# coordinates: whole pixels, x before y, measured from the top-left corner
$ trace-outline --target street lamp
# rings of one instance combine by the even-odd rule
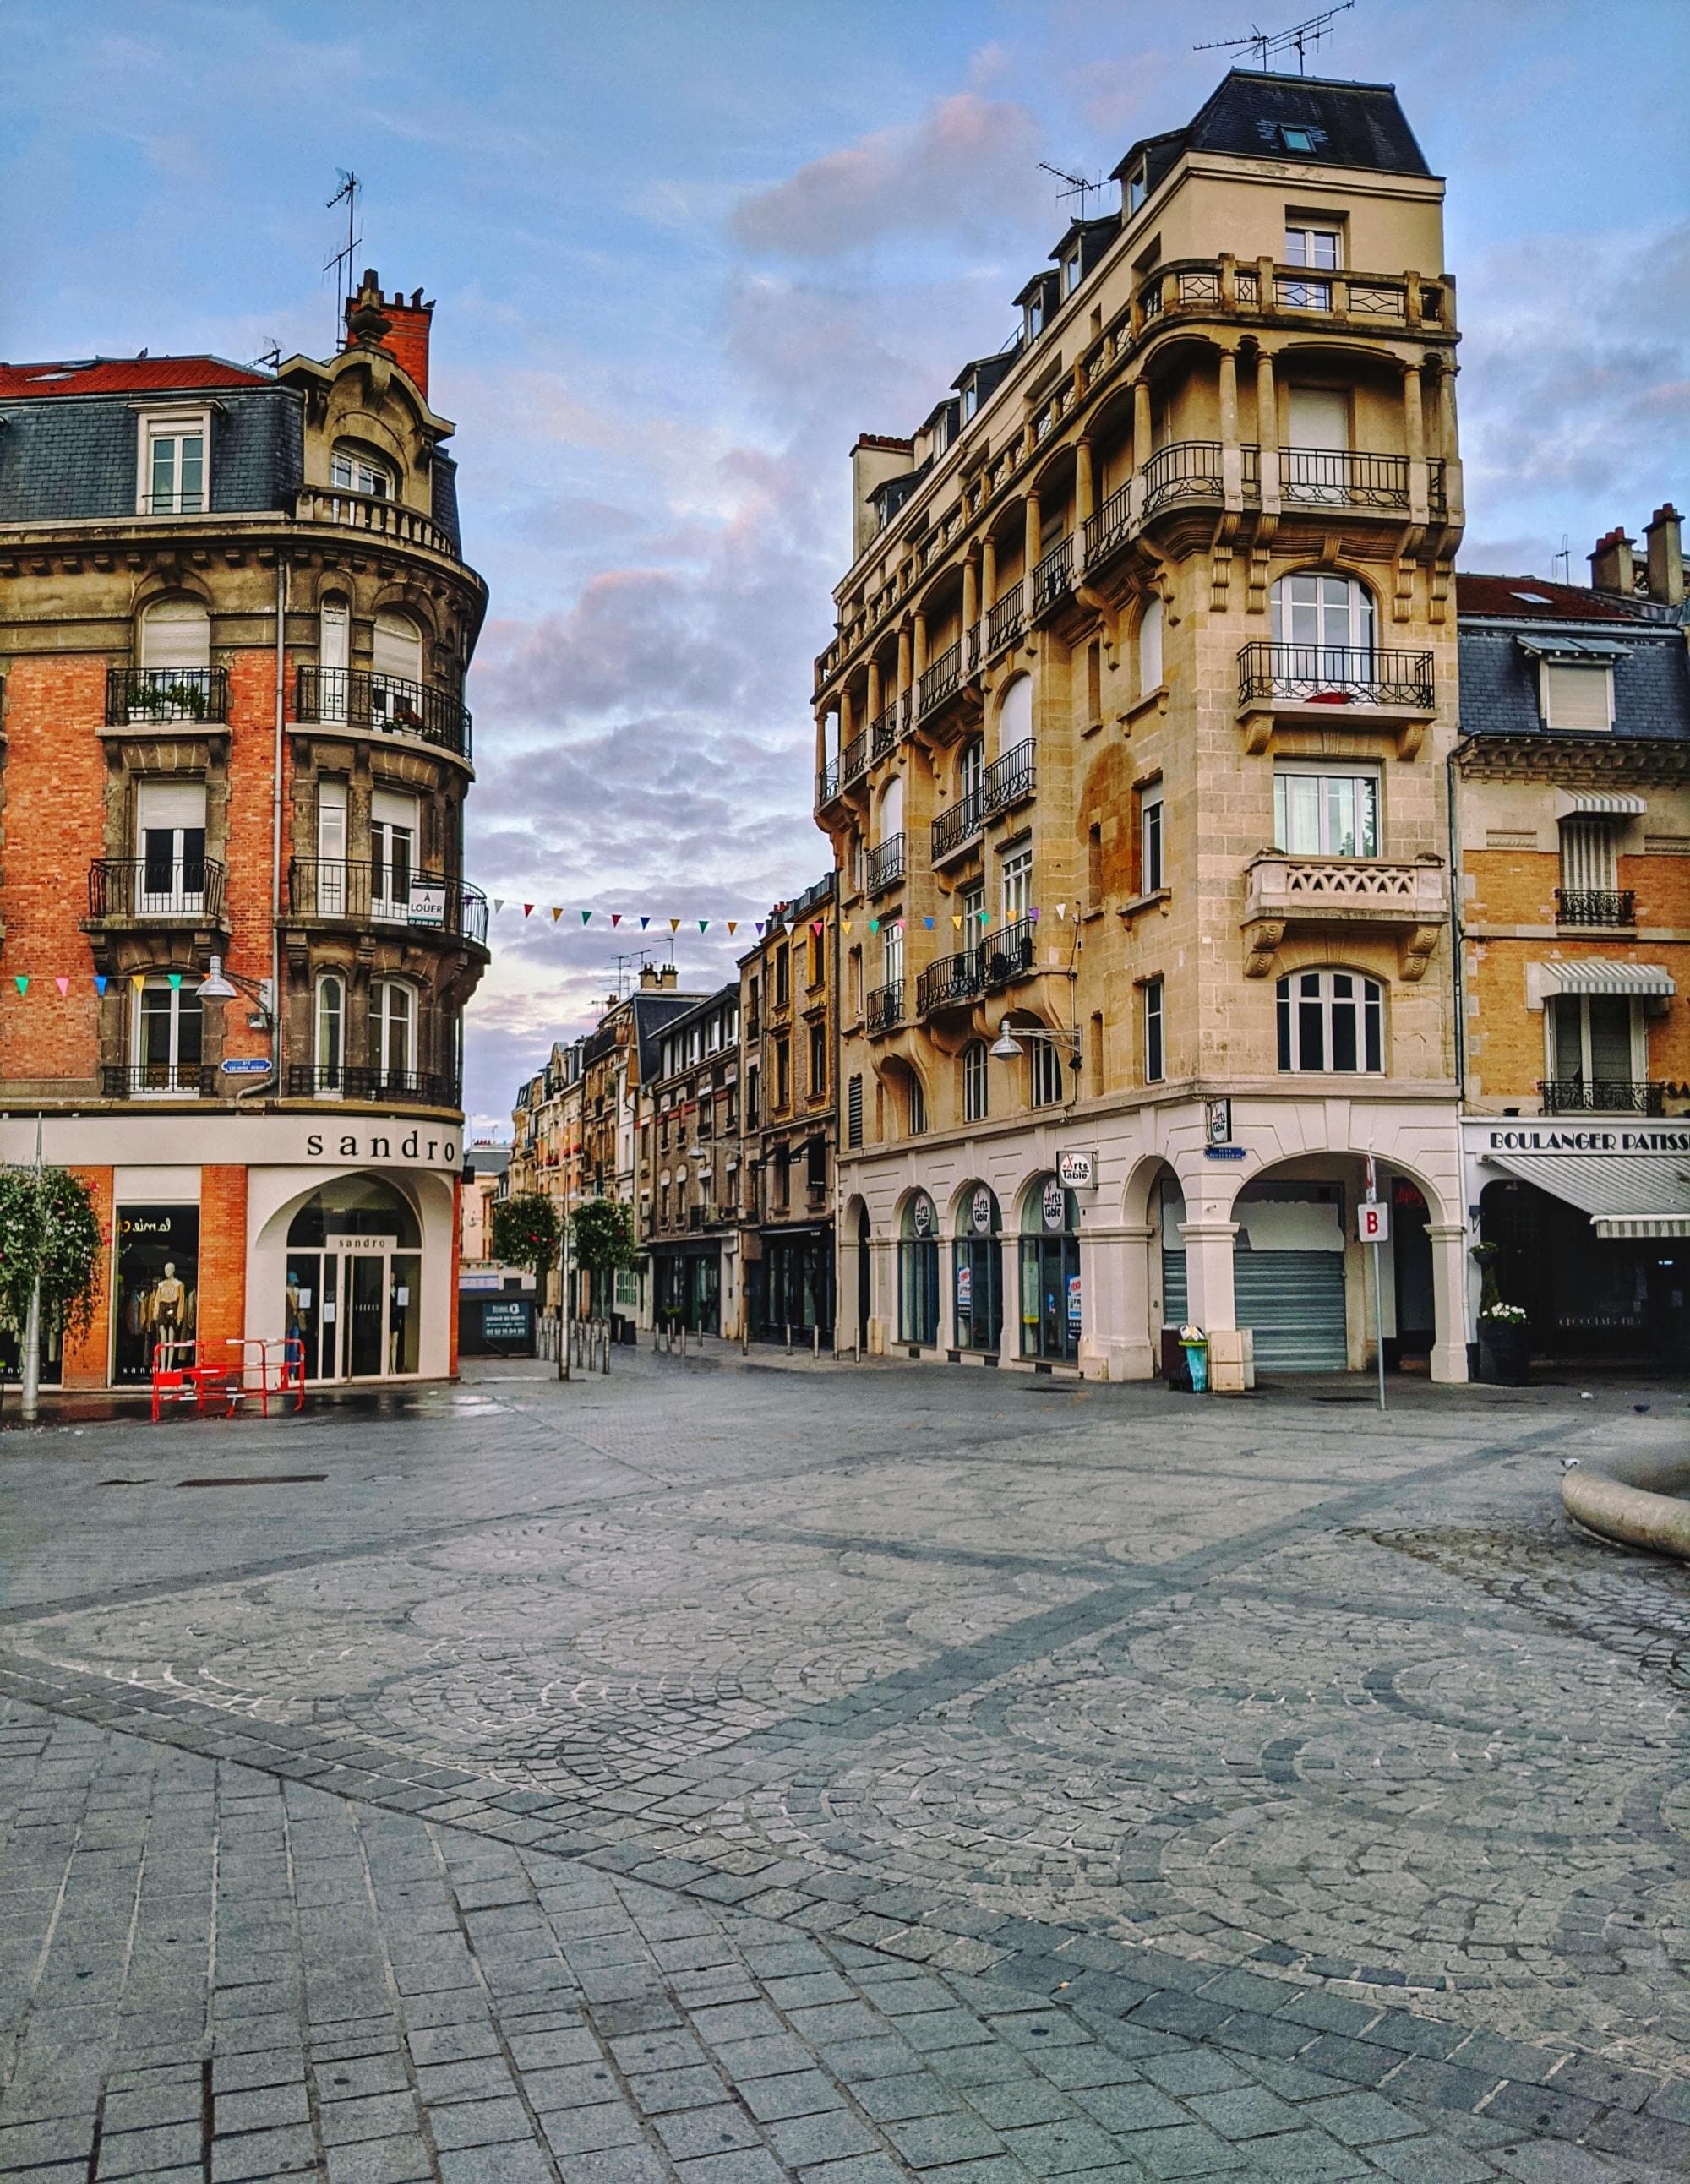
[[[1007,1017],[1001,1020],[999,1035],[988,1050],[993,1057],[1013,1061],[1023,1056],[1025,1041],[1053,1045],[1066,1050],[1072,1071],[1078,1072],[1081,1060],[1081,1035],[1077,1027],[1063,1032],[1035,1026],[1012,1027]]]
[[[271,980],[256,981],[238,974],[226,972],[220,956],[210,956],[209,972],[196,989],[199,1000],[222,1003],[246,996],[254,1002],[258,1013],[250,1028],[271,1031],[273,1028],[273,1002]]]

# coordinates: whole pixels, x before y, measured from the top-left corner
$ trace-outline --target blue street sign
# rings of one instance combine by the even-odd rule
[[[271,1062],[266,1057],[235,1057],[225,1059],[220,1065],[221,1072],[231,1076],[253,1077],[270,1074],[271,1067]]]

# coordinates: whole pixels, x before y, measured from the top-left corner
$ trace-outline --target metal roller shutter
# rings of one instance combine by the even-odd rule
[[[1165,1326],[1179,1326],[1187,1320],[1187,1295],[1186,1255],[1183,1251],[1176,1251],[1164,1249],[1162,1255],[1163,1296],[1161,1323]]]
[[[1344,1258],[1340,1251],[1237,1251],[1234,1258],[1235,1323],[1254,1329],[1254,1360],[1258,1372],[1341,1372],[1347,1368]]]

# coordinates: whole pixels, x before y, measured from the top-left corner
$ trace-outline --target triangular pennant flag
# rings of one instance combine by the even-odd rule
[[[28,974],[14,974],[14,983],[20,995],[26,995],[30,981]],[[141,982],[137,980],[137,984]]]
[[[54,978],[54,983],[61,997],[68,995],[70,980],[67,975],[57,975]]]
[[[872,917],[868,922],[869,929],[871,933],[878,933],[880,928],[879,919]]]
[[[710,921],[706,919],[700,919],[698,922],[700,931],[701,934],[706,931]]]
[[[94,981],[98,994],[103,997],[105,993],[109,981],[106,974],[95,974]]]
[[[903,933],[906,928],[906,921],[901,917],[895,922],[895,929],[900,934]]]
[[[1040,916],[1039,909],[1035,906],[1029,910],[1027,915],[1029,922],[1037,922]]]
[[[618,927],[622,920],[622,913],[611,913],[611,920],[613,929]]]
[[[755,931],[758,936],[761,936],[765,929],[765,922],[759,921],[755,922]]]
[[[990,913],[984,909],[981,909],[978,913],[980,924],[984,928],[990,923]]]
[[[928,916],[923,919],[924,928],[928,930],[934,929],[934,919],[931,916]]]
[[[1065,920],[1066,906],[1065,902],[1059,902],[1056,906],[1056,913],[1059,920]]]
[[[842,928],[845,934],[849,935],[852,929],[852,921],[845,918],[842,922]]]
[[[505,906],[506,899],[494,898],[493,905],[495,916],[500,913]]]
[[[145,974],[142,972],[131,973],[131,981],[132,988],[137,992],[141,991],[145,983]]]
[[[678,917],[672,917],[668,921],[672,934],[678,932],[681,920]]]
[[[531,916],[535,905],[531,903],[524,903],[523,907],[523,914],[526,920]]]
[[[738,921],[727,921],[727,930],[730,938],[736,933]]]
[[[649,926],[651,921],[649,915],[641,915],[639,920],[639,924],[642,930],[646,929]]]
[[[823,931],[823,922],[820,921],[813,921],[812,924],[812,930],[813,934],[817,937],[821,936]]]
[[[962,922],[961,914],[952,914],[951,921],[954,928],[960,931]]]
[[[181,986],[183,974],[180,972],[170,972],[168,976],[168,982],[172,990],[179,990]]]

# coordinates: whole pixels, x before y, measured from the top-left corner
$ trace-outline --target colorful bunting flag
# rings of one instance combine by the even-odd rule
[[[622,913],[611,913],[611,923],[613,929],[620,926]]]
[[[932,930],[934,927],[934,918],[931,916],[926,916],[923,920],[924,929]]]
[[[26,995],[30,981],[28,976],[24,974],[14,974],[14,983],[20,995]]]
[[[494,916],[499,915],[505,905],[505,899],[494,897],[493,905]]]
[[[98,996],[103,997],[109,982],[106,974],[96,974],[94,981]]]
[[[524,903],[523,907],[523,914],[525,920],[530,916],[535,905],[531,903]]]
[[[872,917],[868,922],[870,933],[878,933],[879,930],[879,919]]]
[[[678,917],[672,917],[668,922],[672,933],[678,932],[681,921]]]
[[[812,934],[819,938],[823,934],[824,928],[823,921],[813,921],[812,924]]]
[[[952,914],[951,922],[955,929],[960,931],[962,922],[961,914]]]
[[[700,919],[698,922],[700,931],[701,934],[706,931],[710,922],[706,919]]]
[[[138,993],[143,989],[145,982],[145,974],[142,972],[131,973],[131,981],[132,988]]]
[[[651,922],[650,916],[643,915],[639,916],[639,924],[642,930],[646,929]]]
[[[730,920],[727,922],[727,930],[730,938],[733,936],[737,930],[738,921]]]
[[[173,992],[180,989],[183,981],[183,974],[180,972],[170,972],[168,976],[168,982]]]
[[[53,980],[61,997],[64,997],[68,995],[70,981],[67,976],[57,975]]]

